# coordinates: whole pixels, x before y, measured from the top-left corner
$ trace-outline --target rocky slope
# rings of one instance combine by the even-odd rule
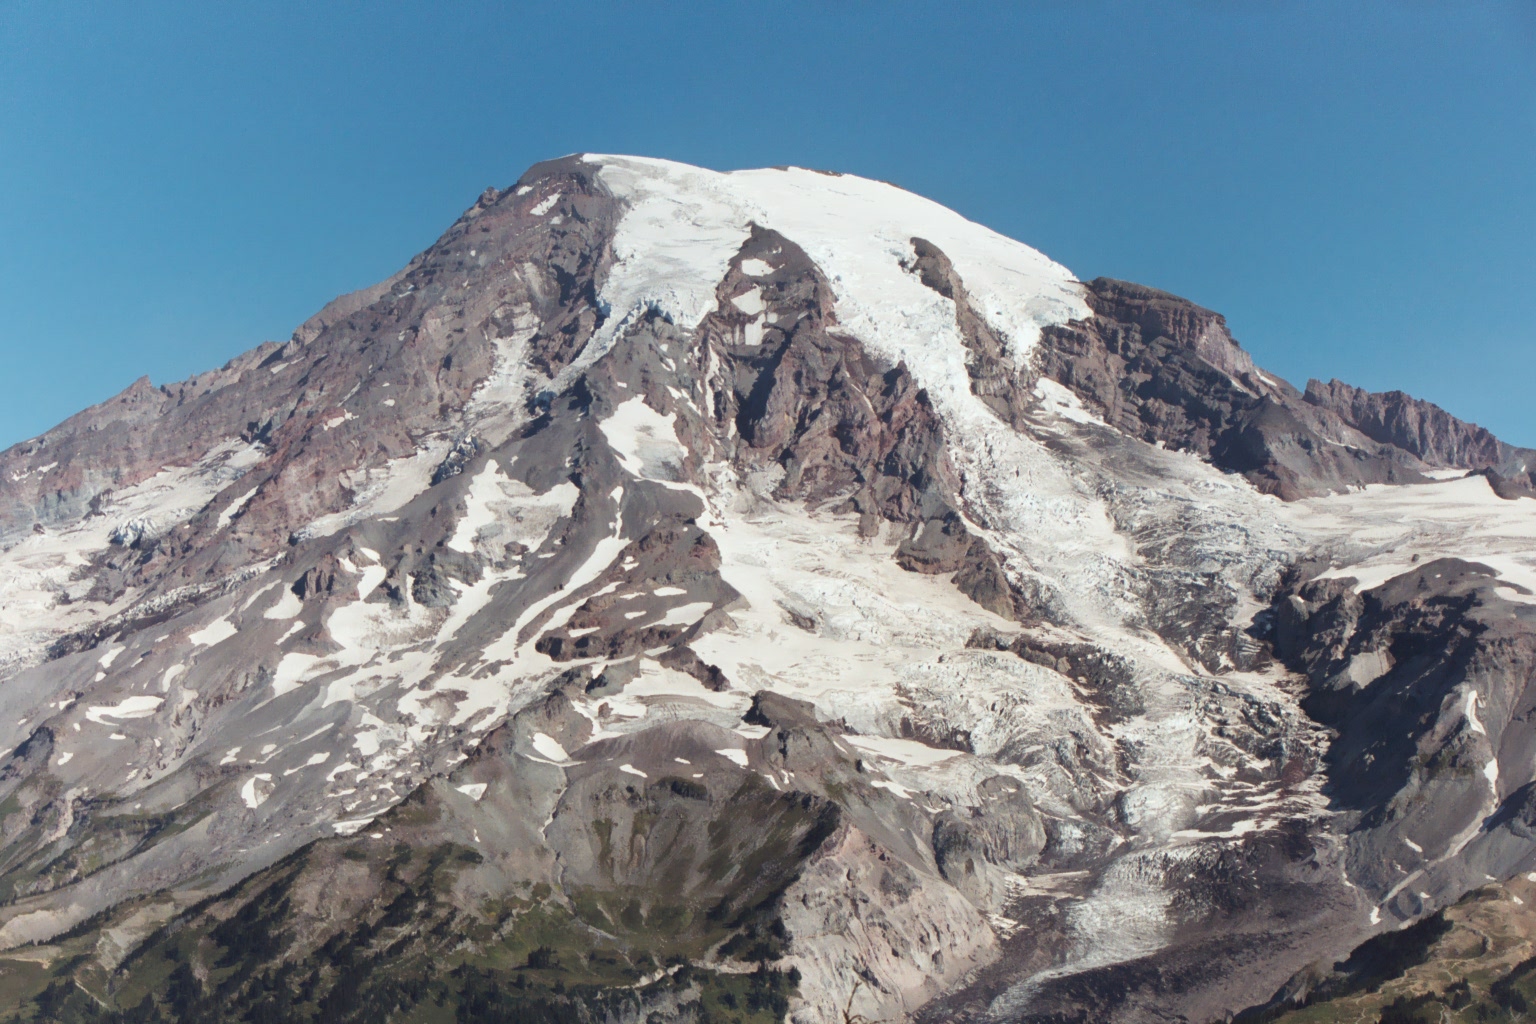
[[[1512,446],[1498,440],[1488,430],[1459,420],[1434,405],[1399,392],[1370,393],[1334,379],[1325,385],[1315,379],[1307,383],[1305,401],[1333,412],[1373,440],[1400,448],[1437,464],[1463,466],[1479,470],[1489,477],[1495,491],[1504,497],[1534,496],[1532,475],[1536,470],[1536,451]]]
[[[1536,1009],[1536,912],[1531,908],[1536,892],[1528,875],[1501,885],[1486,886],[1408,926],[1376,936],[1333,965],[1321,962],[1299,973],[1273,1001],[1237,1016],[1238,1024],[1329,1024],[1347,1021],[1378,1020],[1388,1024],[1483,1024],[1528,1021]]]
[[[719,173],[634,157],[566,157],[485,195],[434,245],[386,283],[334,302],[293,335],[177,386],[134,388],[0,457],[0,946],[0,1003],[15,1020],[247,1021],[375,1020],[1217,1020],[1260,1003],[1282,1013],[1300,971],[1453,906],[1470,890],[1536,869],[1531,672],[1536,650],[1536,501],[1521,494],[1522,453],[1422,402],[1312,384],[1304,394],[1253,366],[1219,315],[1162,292],[1104,278],[1084,284],[1038,253],[887,184],[796,169]]]

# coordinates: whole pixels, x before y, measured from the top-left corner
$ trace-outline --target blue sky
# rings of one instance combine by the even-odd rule
[[[1311,375],[1425,396],[1517,443],[1536,441],[1536,3],[853,4],[107,3],[0,2],[0,446],[26,438],[147,374],[159,384],[211,367],[265,339],[282,338],[331,297],[386,277],[429,243],[488,185],[508,185],[532,162],[573,151],[632,152],[727,168],[793,163],[891,180],[1041,249],[1082,276],[1111,275],[1165,288],[1221,311],[1260,364],[1300,385]]]

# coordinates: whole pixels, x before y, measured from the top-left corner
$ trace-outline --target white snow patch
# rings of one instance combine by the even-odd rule
[[[707,689],[691,675],[665,667],[649,656],[638,659],[637,672],[619,694],[575,700],[575,708],[593,723],[595,731],[590,739],[594,741],[642,728],[644,720],[657,708],[665,719],[679,716],[713,718],[721,722],[738,719],[748,708],[751,700],[741,692],[718,692]],[[598,711],[605,704],[608,715],[600,717]]]
[[[327,775],[327,781],[333,781],[344,772],[357,770],[360,766],[348,761],[333,768]]]
[[[766,308],[761,289],[756,286],[748,291],[734,297],[730,300],[736,308],[748,316],[755,317],[764,312]]]
[[[232,501],[220,514],[217,525],[218,530],[226,528],[230,523],[242,510],[259,489],[257,484]]]
[[[164,702],[163,696],[135,695],[126,698],[118,704],[109,706],[94,706],[87,709],[86,716],[88,720],[97,724],[107,725],[106,719],[126,720],[150,717]]]
[[[274,674],[272,685],[275,696],[280,696],[295,689],[308,678],[308,673],[321,660],[318,656],[302,653],[286,653],[280,661]]]
[[[510,482],[501,471],[496,459],[489,459],[480,472],[475,475],[465,496],[466,510],[464,517],[457,523],[454,534],[447,544],[450,549],[464,553],[473,553],[479,530],[494,521],[495,513],[491,503],[494,498],[505,498],[499,481]]]
[[[1086,409],[1078,395],[1059,383],[1042,375],[1035,385],[1034,393],[1047,411],[1061,418],[1077,423],[1105,426],[1104,421]]]
[[[289,588],[285,588],[277,603],[263,612],[263,617],[270,620],[284,620],[291,619],[299,615],[303,608],[302,599]]]
[[[565,764],[572,763],[569,755],[559,741],[542,732],[537,732],[532,736],[531,743],[535,751],[552,762],[559,764]]]
[[[255,809],[265,802],[271,791],[268,787],[258,787],[259,782],[271,782],[273,776],[269,773],[258,773],[246,781],[241,790],[241,796],[248,808]]]
[[[361,573],[362,577],[358,584],[359,602],[363,601],[388,577],[388,569],[381,565],[372,565],[362,568]]]
[[[472,783],[461,785],[455,787],[457,791],[470,797],[477,802],[481,800],[485,792],[488,787],[488,783]]]
[[[713,608],[713,603],[708,601],[690,603],[670,608],[657,625],[690,625],[698,621]]]
[[[762,344],[764,333],[764,322],[762,317],[756,317],[743,326],[742,344],[751,347],[757,347]]]
[[[1364,554],[1320,574],[1318,578],[1355,577],[1357,592],[1370,590],[1437,558],[1452,557],[1487,566],[1511,586],[1498,588],[1500,596],[1515,602],[1536,603],[1536,499],[1522,497],[1511,501],[1499,498],[1482,475],[1424,484],[1402,485],[1371,485],[1359,490],[1284,504],[1274,510],[1310,535],[1335,538]],[[1516,585],[1529,593],[1518,593]]]
[[[1480,701],[1480,696],[1476,691],[1468,689],[1462,711],[1470,729],[1477,734],[1487,735],[1486,730],[1480,721],[1477,714],[1477,706]]]
[[[237,634],[238,628],[229,622],[229,615],[225,616],[215,620],[202,629],[188,635],[188,640],[195,645],[202,646],[213,646]]]
[[[625,470],[637,478],[667,482],[676,481],[687,452],[676,436],[675,427],[676,413],[663,416],[650,407],[641,396],[636,396],[620,404],[610,417],[599,422],[599,427]]]
[[[959,751],[937,748],[911,740],[874,736],[845,734],[841,737],[843,741],[865,752],[878,755],[911,767],[927,767],[942,763],[960,755]]]
[[[600,166],[599,179],[628,205],[612,242],[616,260],[599,296],[613,312],[609,323],[562,376],[574,378],[604,354],[632,323],[650,309],[663,310],[684,331],[691,331],[715,305],[715,289],[754,223],[778,231],[799,244],[828,277],[837,296],[839,323],[892,364],[905,361],[921,385],[936,389],[945,381],[968,382],[952,303],[930,289],[901,265],[912,257],[911,237],[925,237],[945,252],[960,275],[979,313],[1007,340],[1011,357],[1019,367],[1044,326],[1090,316],[1081,287],[1070,272],[1029,247],[966,220],[951,210],[894,186],[851,176],[830,176],[798,168],[721,173],[662,160],[592,155],[584,159]]]

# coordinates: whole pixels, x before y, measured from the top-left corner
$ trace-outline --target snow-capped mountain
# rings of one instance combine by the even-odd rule
[[[1304,393],[1255,367],[1217,314],[1152,288],[1104,279],[1084,283],[1041,254],[889,184],[793,168],[720,173],[646,158],[578,156],[535,166],[511,189],[487,191],[435,245],[383,284],[336,300],[293,334],[175,386],[137,385],[0,456],[0,750],[0,965],[16,1019],[185,1021],[607,1019],[1206,1021],[1305,990],[1292,977],[1455,902],[1471,889],[1535,869],[1536,452],[1515,448],[1425,402],[1312,381]]]

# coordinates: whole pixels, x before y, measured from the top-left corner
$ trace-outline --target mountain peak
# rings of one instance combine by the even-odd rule
[[[578,154],[534,166],[508,190],[487,190],[435,243],[385,282],[336,299],[294,332],[182,383],[132,388],[0,458],[0,850],[0,946],[46,945],[14,1006],[84,1000],[157,1018],[232,1020],[260,1005],[348,1020],[431,1004],[460,1014],[637,1013],[846,1019],[1212,1019],[1294,989],[1296,972],[1530,866],[1528,666],[1536,663],[1534,502],[1518,497],[1523,454],[1430,406],[1332,384],[1299,391],[1255,366],[1219,314],[1152,287],[1075,276],[1040,253],[891,184],[795,168],[718,172],[655,159]]]

